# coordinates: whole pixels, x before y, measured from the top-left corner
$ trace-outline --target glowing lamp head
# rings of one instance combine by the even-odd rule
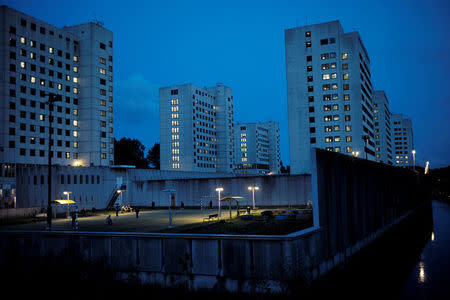
[[[217,188],[215,190],[216,192],[220,192],[224,190],[222,187]]]
[[[412,151],[413,156],[416,152],[415,150],[412,150]]]

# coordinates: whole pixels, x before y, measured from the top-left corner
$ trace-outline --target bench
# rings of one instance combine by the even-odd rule
[[[210,219],[218,218],[218,214],[212,214],[207,217],[203,218],[203,223],[205,220],[210,221],[212,220]]]

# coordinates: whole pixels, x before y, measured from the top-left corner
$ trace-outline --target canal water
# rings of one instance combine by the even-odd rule
[[[392,233],[382,238],[376,244],[363,251],[341,269],[333,272],[314,285],[312,289],[291,297],[298,299],[402,299],[450,299],[450,204],[445,202],[432,201],[432,205],[423,211],[422,215],[414,221],[402,226]]]
[[[450,299],[450,204],[438,201],[433,201],[432,205],[433,221],[433,225],[431,233],[427,241],[419,258],[410,274],[409,278],[404,286],[399,299]]]

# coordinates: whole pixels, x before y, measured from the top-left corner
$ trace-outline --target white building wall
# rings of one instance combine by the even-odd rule
[[[358,33],[344,33],[339,21],[325,23],[289,29],[285,31],[287,91],[291,173],[310,173],[310,149],[316,147],[352,155],[352,152],[359,152],[359,157],[374,159],[372,100],[372,86],[370,82],[369,59]],[[363,85],[367,92],[363,99]],[[363,136],[367,137],[365,142]]]
[[[280,171],[280,158],[279,135],[279,127],[277,122],[269,121],[270,122],[248,123],[239,123],[235,124],[234,145],[234,150],[235,172],[242,174],[278,174]]]
[[[392,165],[392,155],[391,120],[391,114],[389,110],[389,102],[386,96],[384,91],[374,91],[374,117],[375,139],[375,145],[376,161]]]
[[[412,152],[414,149],[413,132],[411,119],[403,118],[402,114],[392,114],[391,117],[392,129],[393,155],[393,165],[401,167],[413,167],[413,154]]]
[[[195,171],[206,172],[231,172],[233,163],[233,149],[229,147],[233,144],[233,115],[232,90],[220,84],[215,87],[207,88],[201,88],[191,84],[180,85],[161,88],[159,92],[160,102],[160,128],[161,150],[161,170]]]
[[[98,25],[90,23],[71,27],[58,28],[6,6],[0,6],[1,19],[0,28],[0,54],[3,59],[0,62],[0,163],[4,165],[25,164],[47,164],[48,158],[49,128],[48,122],[49,108],[45,103],[49,98],[44,94],[53,93],[62,95],[62,101],[55,103],[53,113],[53,163],[57,165],[98,165],[107,166],[113,162],[113,139],[112,124],[113,120],[112,99],[112,48],[108,46],[112,39],[112,32]],[[106,96],[99,95],[99,56],[106,57]],[[105,41],[106,50],[99,50],[99,41]],[[106,99],[106,105],[100,109],[100,99]],[[104,139],[100,135],[101,130],[107,132]],[[105,128],[100,128],[100,121],[104,121]],[[100,116],[100,110],[107,111],[104,115]]]

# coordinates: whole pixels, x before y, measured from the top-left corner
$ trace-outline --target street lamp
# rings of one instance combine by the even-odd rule
[[[172,227],[172,222],[171,205],[171,201],[172,193],[177,191],[174,189],[166,189],[162,191],[164,192],[168,192],[169,196],[169,206],[168,210],[169,216],[169,224],[168,228],[172,228],[173,226]]]
[[[253,200],[253,210],[255,210],[256,209],[255,204],[255,190],[259,190],[259,187],[257,186],[251,187],[253,186],[249,186],[248,189],[249,190],[253,191],[252,192]]]
[[[352,155],[355,157],[358,157],[359,155],[359,151],[352,151]]]
[[[52,178],[51,173],[52,155],[51,151],[52,139],[52,130],[53,132],[52,124],[53,120],[52,115],[53,107],[53,103],[58,101],[62,101],[62,96],[53,93],[45,94],[45,96],[48,96],[48,102],[45,103],[49,105],[49,129],[48,152],[48,191],[47,214],[47,225],[46,229],[49,230],[51,229],[51,213],[52,209],[51,204],[51,196]]]
[[[412,150],[413,160],[413,171],[415,171],[415,157],[416,151],[414,150]]]
[[[221,187],[217,188],[216,187],[215,191],[218,192],[218,218],[220,221],[221,217],[221,207],[220,198],[220,194],[224,189]]]
[[[73,192],[65,191],[62,193],[65,195],[67,195],[67,209],[66,218],[69,218],[69,210],[70,212],[69,206],[69,202],[70,198],[69,195]]]

